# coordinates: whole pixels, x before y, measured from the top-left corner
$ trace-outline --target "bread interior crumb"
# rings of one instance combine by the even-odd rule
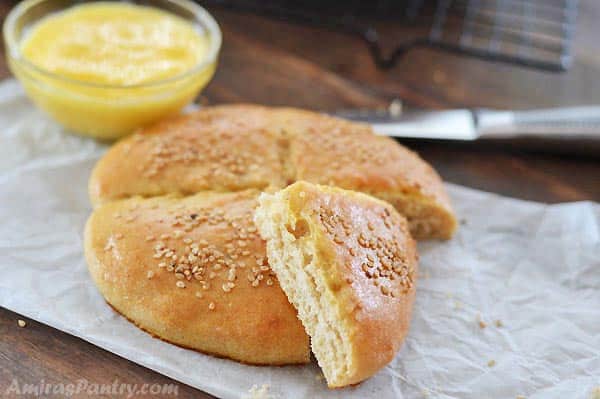
[[[341,310],[334,293],[325,281],[326,268],[335,266],[320,263],[316,247],[315,231],[311,231],[311,225],[308,221],[309,215],[301,215],[298,219],[290,212],[288,202],[280,191],[276,195],[261,194],[260,205],[255,214],[255,220],[261,231],[261,235],[267,240],[267,253],[270,265],[277,275],[280,285],[298,312],[298,316],[311,339],[311,348],[324,374],[329,386],[336,386],[348,376],[353,368],[353,359],[350,341],[351,331],[341,314]]]

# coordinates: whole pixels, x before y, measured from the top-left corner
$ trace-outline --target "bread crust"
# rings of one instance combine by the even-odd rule
[[[167,260],[165,256],[155,258],[157,242],[162,241],[176,254],[185,254],[186,242],[199,243],[199,249],[214,246],[214,250],[227,254],[227,244],[239,236],[238,231],[252,229],[251,215],[255,206],[257,191],[246,191],[237,193],[205,193],[183,198],[173,196],[148,199],[136,198],[108,203],[96,209],[87,221],[85,236],[85,253],[90,272],[99,290],[111,306],[142,329],[166,341],[191,349],[252,364],[269,365],[308,363],[310,354],[308,338],[292,307],[269,269],[261,272],[264,277],[255,287],[247,276],[257,264],[257,258],[265,257],[265,243],[255,234],[246,233],[244,255],[237,256],[234,264],[238,266],[235,279],[229,279],[230,266],[221,265],[213,278],[207,278],[210,271],[206,270],[202,279],[210,283],[207,290],[197,278],[178,279],[174,271],[158,265]],[[224,219],[235,220],[237,229],[221,219],[203,222],[186,231],[186,226],[172,226],[183,215],[206,214],[207,210],[225,210]],[[236,286],[226,292],[222,286],[232,281]],[[179,238],[175,238],[174,231],[183,231]],[[178,282],[184,282],[185,288],[177,287]],[[232,259],[225,254],[224,259]],[[214,310],[209,307],[213,302]],[[199,291],[202,298],[196,296]]]
[[[147,128],[113,146],[95,167],[89,182],[90,199],[94,205],[135,195],[152,196],[173,193],[191,194],[201,191],[236,191],[251,188],[269,191],[283,187],[295,181],[302,180],[368,193],[390,202],[408,219],[411,230],[416,238],[450,238],[456,227],[456,220],[441,180],[436,171],[416,154],[389,138],[378,136],[366,125],[294,108],[271,108],[254,105],[239,104],[204,108],[194,113],[173,118]]]

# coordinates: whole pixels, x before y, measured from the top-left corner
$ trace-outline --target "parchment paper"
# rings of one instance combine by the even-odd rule
[[[91,210],[86,191],[89,172],[106,147],[91,140],[70,135],[31,106],[14,80],[0,86],[0,305],[76,336],[182,382],[224,398],[242,398],[254,384],[270,384],[270,395],[283,398],[514,398],[520,395],[530,398],[589,398],[600,383],[600,205],[588,202],[570,203],[550,206],[506,198],[453,185],[447,186],[462,224],[455,238],[448,242],[428,242],[419,244],[421,276],[411,329],[403,347],[392,364],[356,388],[328,391],[316,365],[271,368],[247,366],[182,349],[150,337],[113,312],[104,302],[88,275],[82,252],[82,229]]]

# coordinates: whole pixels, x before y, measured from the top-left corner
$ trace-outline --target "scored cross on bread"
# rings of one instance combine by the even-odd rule
[[[329,387],[340,387],[358,383],[374,374],[393,359],[407,333],[414,299],[417,268],[417,254],[414,241],[409,233],[406,220],[388,203],[360,193],[302,182],[298,182],[273,195],[262,193],[254,218],[261,234],[267,242],[267,254],[269,262],[290,302],[297,308],[298,315],[311,339],[311,347],[324,373]]]

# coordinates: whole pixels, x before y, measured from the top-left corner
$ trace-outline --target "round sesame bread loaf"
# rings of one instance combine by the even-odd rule
[[[416,238],[451,238],[456,226],[456,221],[440,178],[434,170],[416,154],[389,138],[375,135],[367,125],[347,121],[312,112],[288,108],[272,108],[250,105],[228,105],[204,108],[197,112],[161,122],[117,143],[98,163],[91,177],[89,187],[91,201],[95,205],[135,195],[152,196],[172,193],[189,194],[207,190],[220,191],[235,191],[252,188],[256,189],[281,188],[295,181],[302,180],[368,193],[389,202],[408,219],[410,230]]]
[[[186,197],[167,196],[145,199],[138,197],[110,202],[96,208],[87,223],[85,234],[85,252],[90,272],[100,291],[110,305],[142,329],[162,339],[181,346],[247,363],[275,365],[309,362],[309,340],[295,310],[285,296],[267,262],[264,243],[252,221],[258,191],[250,190],[233,193],[206,192]]]
[[[390,204],[361,193],[302,182],[298,182],[272,195],[262,193],[254,218],[262,236],[266,239],[269,262],[287,296],[298,311],[298,315],[311,338],[311,347],[331,388],[355,384],[371,376],[391,361],[400,347],[408,330],[414,300],[418,258],[414,241],[409,233],[407,222]]]
[[[91,274],[108,303],[141,328],[167,341],[201,351],[253,364],[280,364],[301,363],[309,361],[309,339],[266,260],[265,244],[258,236],[252,221],[252,214],[260,191],[272,192],[299,180],[332,185],[368,193],[388,201],[407,217],[410,230],[418,238],[450,238],[457,224],[440,179],[433,169],[415,154],[389,138],[377,136],[366,126],[302,110],[244,105],[231,105],[206,108],[188,115],[175,117],[146,128],[114,145],[96,165],[89,182],[90,197],[95,209],[87,224],[85,239],[85,250]],[[379,328],[381,347],[370,360],[357,352],[356,370],[329,385],[336,386],[360,379],[391,358],[407,328],[413,288],[393,299],[379,299],[375,285],[357,280],[353,287],[362,287],[378,306],[396,315],[390,319],[383,318],[377,310],[370,318],[365,312],[355,312],[369,325]],[[414,252],[403,224],[398,231],[398,239],[410,260]],[[365,259],[363,252],[357,250],[357,259],[347,259],[350,265]]]

